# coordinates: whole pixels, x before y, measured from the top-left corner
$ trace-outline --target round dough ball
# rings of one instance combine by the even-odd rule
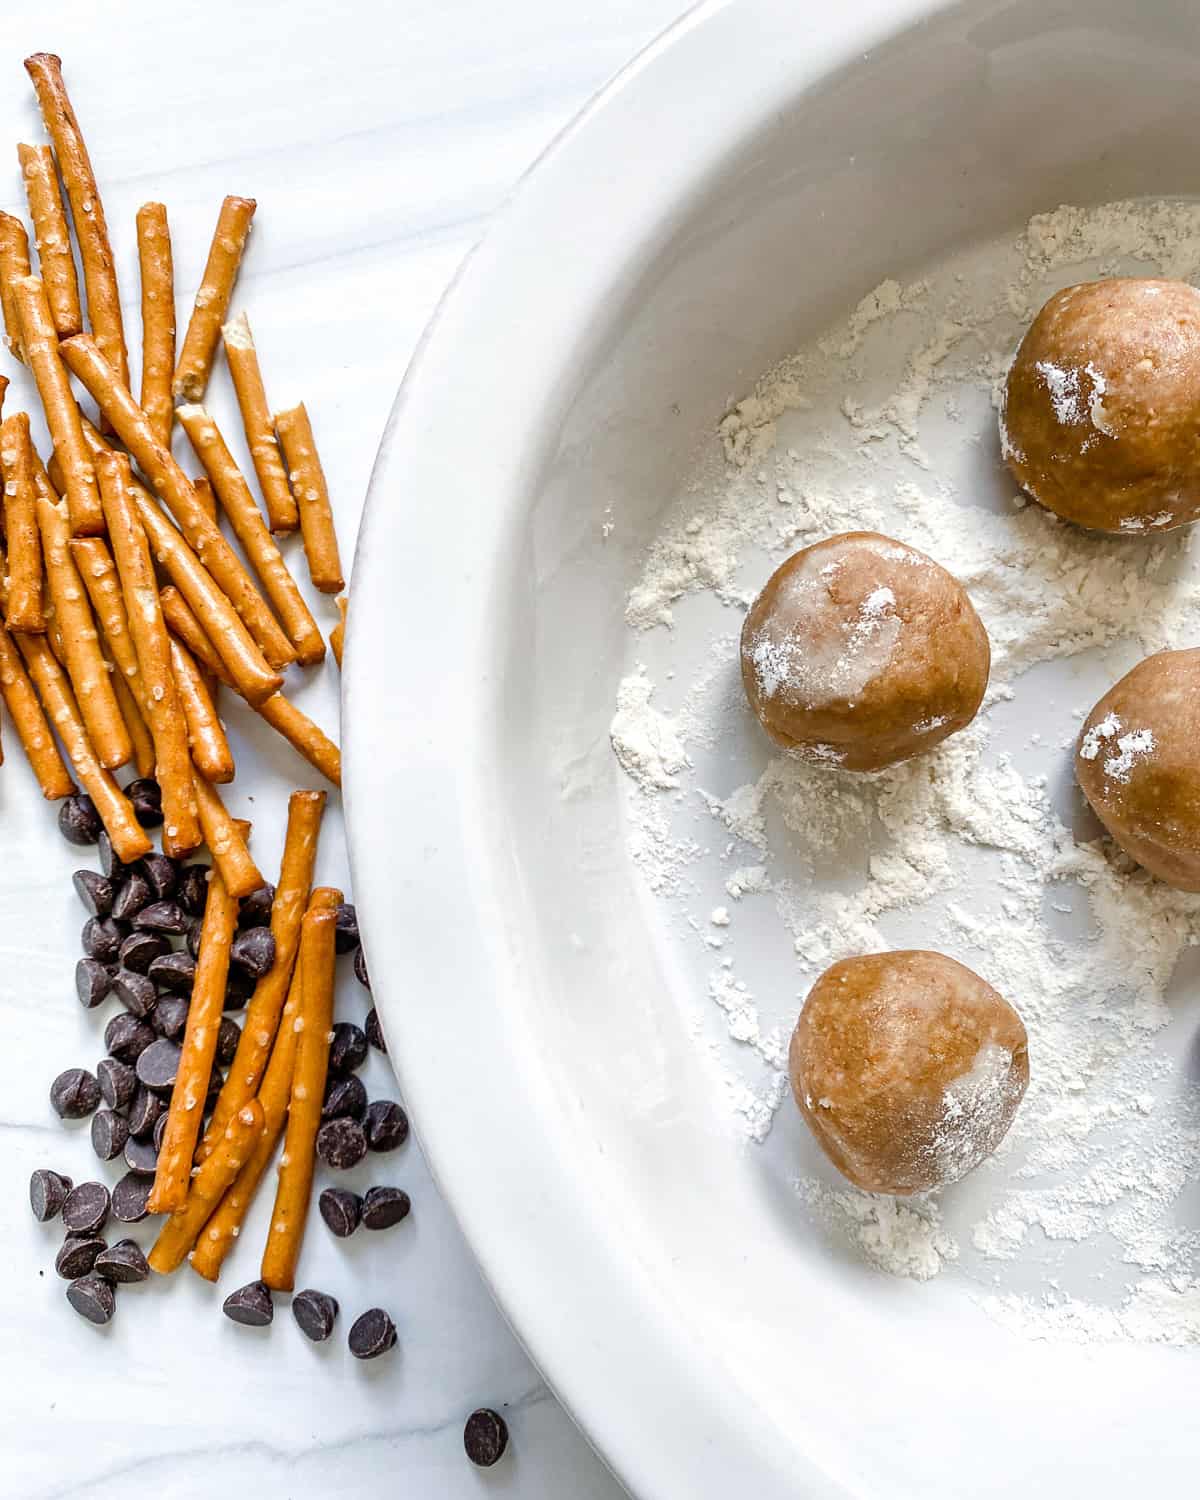
[[[1115,841],[1143,867],[1177,889],[1200,891],[1200,761],[1196,760],[1200,736],[1200,649],[1159,652],[1143,660],[1100,699],[1086,720],[1076,749],[1076,777],[1086,798]]]
[[[1185,283],[1160,279],[1121,278],[1081,284],[1062,290],[1047,301],[1024,337],[1007,378],[1000,416],[1001,451],[1018,483],[1039,503],[1067,520],[1098,531],[1128,534],[1165,530],[1191,522],[1200,514],[1200,291]]]
[[[789,1073],[795,1101],[829,1159],[852,1183],[868,1191],[904,1195],[921,1192],[959,1180],[993,1152],[1006,1133],[1025,1091],[1029,1075],[1027,1035],[1018,1013],[990,985],[967,967],[937,952],[909,950],[863,956],[836,962],[817,980],[806,1000],[790,1044]]]
[[[873,532],[851,532],[832,537],[794,554],[774,572],[750,608],[741,635],[742,677],[748,700],[768,735],[779,745],[806,758],[853,771],[875,771],[930,749],[969,723],[977,712],[988,681],[990,650],[987,634],[960,582],[927,556],[904,544]]]

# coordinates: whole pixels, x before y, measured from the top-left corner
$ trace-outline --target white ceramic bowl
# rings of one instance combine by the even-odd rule
[[[798,1234],[796,1216],[747,1170],[746,1152],[714,1124],[713,1085],[690,1042],[671,962],[655,943],[625,846],[607,730],[626,651],[622,606],[664,502],[733,395],[882,278],[1057,204],[1191,190],[1200,180],[1200,14],[1184,0],[979,0],[942,9],[908,0],[848,0],[833,9],[775,0],[701,4],[614,81],[536,166],[452,287],[406,379],[380,453],[358,551],[344,699],[349,819],[355,880],[377,999],[424,1147],[506,1313],[555,1388],[627,1485],[646,1500],[717,1497],[1106,1495],[1183,1492],[1195,1475],[1194,1362],[1178,1350],[1028,1344],[992,1324],[954,1288],[879,1287]],[[599,525],[610,506],[616,530],[603,545]]]

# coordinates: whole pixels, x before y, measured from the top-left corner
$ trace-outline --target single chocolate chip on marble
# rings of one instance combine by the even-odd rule
[[[112,914],[117,920],[129,922],[153,900],[154,893],[149,882],[138,867],[133,867],[119,885],[113,903]]]
[[[112,1283],[95,1274],[88,1274],[71,1282],[67,1288],[67,1299],[76,1312],[93,1324],[104,1325],[110,1321],[115,1310],[115,1290]]]
[[[366,1015],[364,1024],[365,1034],[370,1045],[382,1053],[386,1054],[388,1050],[378,1015],[377,1008],[372,1006]]]
[[[123,1110],[131,1103],[136,1090],[136,1073],[132,1066],[112,1057],[100,1059],[96,1070],[98,1083],[103,1101],[112,1110]]]
[[[396,1327],[387,1312],[379,1308],[372,1308],[360,1315],[351,1326],[348,1340],[350,1351],[354,1357],[364,1360],[375,1358],[393,1348],[397,1340]]]
[[[188,929],[188,917],[176,901],[158,901],[151,903],[140,910],[133,919],[133,925],[137,930],[159,933],[172,936],[182,936]]]
[[[127,1172],[115,1185],[112,1192],[112,1213],[114,1218],[123,1223],[141,1222],[147,1215],[147,1200],[153,1188],[153,1178],[139,1173]]]
[[[129,930],[109,916],[88,918],[81,932],[81,946],[85,955],[104,963],[113,963],[117,960],[121,943]]]
[[[48,1222],[58,1216],[67,1197],[73,1186],[71,1179],[50,1169],[37,1169],[31,1174],[29,1190],[30,1204],[35,1218],[40,1222]]]
[[[126,1119],[110,1109],[100,1109],[92,1117],[90,1131],[92,1147],[98,1157],[102,1160],[111,1160],[121,1153],[129,1136],[129,1126]]]
[[[391,1151],[404,1143],[409,1135],[409,1124],[407,1116],[401,1106],[393,1101],[377,1100],[368,1105],[365,1123],[366,1140],[370,1149],[377,1152]]]
[[[104,1041],[108,1053],[122,1062],[134,1064],[142,1051],[154,1041],[155,1033],[147,1022],[128,1012],[122,1012],[112,1017],[105,1028]]]
[[[329,1167],[338,1170],[347,1170],[358,1164],[367,1153],[367,1141],[363,1128],[356,1120],[342,1117],[329,1120],[321,1125],[317,1135],[315,1148],[318,1158]]]
[[[328,1061],[328,1067],[332,1072],[340,1074],[351,1073],[361,1067],[366,1060],[368,1044],[365,1033],[361,1028],[351,1022],[336,1022],[333,1028]]]
[[[274,965],[276,949],[275,939],[269,927],[255,926],[240,932],[233,940],[230,950],[230,962],[257,980],[265,976]]]
[[[129,1170],[145,1176],[154,1176],[157,1166],[157,1150],[152,1140],[134,1138],[131,1134],[124,1148],[124,1160]]]
[[[103,1183],[92,1181],[82,1183],[72,1188],[63,1206],[62,1215],[64,1225],[70,1233],[95,1233],[102,1229],[108,1218],[111,1201],[109,1191]]]
[[[147,1088],[159,1093],[170,1093],[176,1081],[181,1055],[181,1047],[165,1037],[159,1037],[138,1056],[136,1067],[138,1081]]]
[[[97,1257],[93,1268],[97,1274],[116,1284],[131,1284],[144,1281],[149,1278],[150,1268],[142,1249],[133,1239],[125,1238],[101,1252]]]
[[[106,1249],[106,1241],[97,1234],[68,1234],[56,1255],[54,1265],[56,1273],[61,1277],[70,1281],[91,1272],[99,1255]]]
[[[480,1467],[490,1467],[497,1463],[504,1453],[508,1442],[508,1429],[503,1417],[494,1410],[485,1408],[474,1411],[467,1420],[464,1429],[464,1449],[471,1462]]]
[[[355,975],[360,984],[370,992],[371,986],[364,951],[361,945],[354,955],[353,966]]]
[[[102,831],[97,842],[98,854],[101,870],[106,877],[119,882],[132,866],[124,863],[116,854],[112,846],[111,839],[106,831]]]
[[[335,945],[337,954],[344,954],[352,952],[360,945],[360,941],[356,909],[354,905],[349,903],[342,903],[336,908],[335,931]]]
[[[91,916],[104,917],[111,914],[116,888],[113,881],[93,871],[84,869],[76,871],[72,877],[74,888],[81,902]]]
[[[84,957],[77,962],[75,973],[75,986],[78,999],[85,1009],[94,1008],[102,1002],[110,992],[112,985],[112,974],[108,967],[97,959]]]
[[[264,1282],[260,1280],[248,1284],[232,1292],[223,1302],[223,1313],[233,1321],[246,1326],[261,1327],[271,1323],[273,1316],[273,1303],[270,1291]]]
[[[241,1028],[230,1016],[222,1016],[219,1026],[215,1056],[216,1063],[220,1066],[228,1066],[234,1059],[241,1036]]]
[[[128,1121],[131,1135],[139,1139],[147,1139],[151,1137],[157,1122],[166,1109],[166,1105],[162,1097],[150,1090],[138,1085],[130,1108]]]
[[[57,1114],[64,1119],[80,1119],[90,1115],[100,1103],[99,1085],[94,1075],[84,1069],[74,1068],[60,1073],[51,1084],[50,1101]]]
[[[130,1014],[139,1019],[145,1019],[153,1009],[157,999],[156,987],[147,975],[130,969],[120,968],[113,974],[112,989]]]
[[[160,1035],[173,1041],[178,1041],[184,1033],[189,1009],[189,1002],[180,995],[164,995],[159,998],[149,1019],[153,1027]]]
[[[187,930],[184,934],[185,938],[186,950],[194,959],[199,959],[200,942],[203,928],[202,919],[189,917]]]
[[[58,813],[58,824],[60,832],[69,843],[79,846],[95,845],[103,831],[103,824],[90,797],[81,794],[68,797],[61,802]]]
[[[368,1189],[363,1202],[362,1223],[368,1230],[380,1230],[392,1227],[407,1217],[411,1209],[411,1201],[407,1192],[399,1188],[380,1185]]]
[[[366,1089],[359,1078],[353,1075],[343,1076],[331,1075],[327,1082],[321,1114],[323,1121],[343,1117],[350,1117],[361,1121],[365,1116],[368,1103]]]
[[[161,789],[156,781],[148,778],[140,778],[130,782],[125,789],[139,823],[146,828],[159,827],[163,821]]]
[[[355,1193],[340,1188],[327,1188],[322,1191],[318,1199],[319,1213],[330,1230],[337,1238],[347,1238],[355,1231],[361,1220],[363,1200]]]
[[[167,938],[157,933],[134,931],[122,943],[119,952],[119,964],[123,969],[147,976],[154,960],[170,952],[170,944]]]
[[[167,952],[156,958],[151,962],[148,972],[150,979],[160,988],[183,994],[190,994],[193,986],[196,967],[196,960],[191,954],[183,950]]]
[[[239,924],[243,929],[264,926],[270,923],[275,893],[275,886],[268,883],[242,899],[239,910]]]
[[[225,1010],[239,1010],[244,1008],[255,987],[256,981],[246,972],[239,969],[231,968],[227,977],[224,1005]]]
[[[155,852],[145,855],[140,863],[141,870],[152,891],[154,900],[165,900],[173,897],[178,889],[180,867],[177,861],[171,857]]]
[[[202,916],[206,902],[209,867],[201,864],[191,864],[183,867],[180,872],[175,892],[175,899],[187,915],[198,918]]]
[[[296,1293],[292,1302],[293,1315],[302,1332],[313,1342],[322,1342],[331,1335],[339,1310],[339,1303],[331,1295],[309,1288]]]

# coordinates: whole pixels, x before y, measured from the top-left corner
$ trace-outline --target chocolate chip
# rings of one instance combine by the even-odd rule
[[[115,1292],[112,1284],[98,1275],[89,1274],[71,1282],[66,1293],[70,1305],[83,1317],[94,1324],[103,1325],[111,1321],[115,1308]]]
[[[330,1120],[321,1125],[317,1135],[315,1148],[318,1158],[328,1166],[337,1170],[347,1170],[358,1164],[366,1156],[367,1142],[362,1126],[355,1120],[343,1117]]]
[[[183,935],[188,929],[188,919],[182,908],[174,901],[156,901],[142,908],[133,919],[133,926],[140,931],[155,932],[175,936]]]
[[[393,1348],[397,1340],[396,1328],[391,1318],[382,1308],[372,1308],[360,1315],[351,1326],[348,1341],[352,1356],[363,1360],[375,1358]]]
[[[368,1044],[364,1030],[350,1022],[339,1022],[334,1025],[329,1053],[328,1066],[332,1072],[342,1074],[350,1073],[361,1067],[366,1060]]]
[[[139,1055],[136,1064],[136,1071],[139,1082],[147,1088],[159,1093],[170,1093],[176,1081],[181,1055],[181,1047],[167,1038],[158,1038]]]
[[[64,1279],[71,1281],[92,1271],[97,1259],[106,1249],[106,1241],[97,1234],[68,1234],[56,1255],[54,1265],[56,1273]]]
[[[385,1152],[396,1149],[405,1142],[409,1134],[409,1121],[401,1106],[393,1101],[379,1100],[372,1102],[367,1109],[365,1129],[368,1146],[372,1151]]]
[[[242,899],[239,912],[239,925],[244,929],[265,926],[270,923],[275,895],[275,885],[267,884]]]
[[[206,902],[209,867],[201,864],[192,864],[181,867],[175,894],[175,900],[190,917],[202,917]]]
[[[327,1082],[321,1116],[324,1121],[341,1117],[349,1117],[362,1121],[367,1109],[367,1092],[360,1079],[352,1075],[341,1077],[333,1074]]]
[[[165,1108],[154,1124],[152,1135],[153,1144],[156,1153],[161,1153],[164,1138],[169,1120],[169,1113]]]
[[[103,1101],[111,1110],[124,1110],[133,1099],[136,1088],[136,1076],[133,1066],[111,1057],[105,1057],[97,1065],[97,1079]]]
[[[29,1189],[30,1204],[35,1218],[40,1222],[48,1222],[58,1215],[73,1185],[71,1179],[50,1169],[37,1169],[31,1175]]]
[[[124,1160],[130,1171],[153,1178],[157,1167],[157,1150],[152,1140],[136,1139],[131,1135],[124,1148]]]
[[[363,1203],[362,1220],[364,1227],[370,1230],[380,1230],[390,1228],[408,1216],[411,1208],[411,1201],[407,1192],[399,1188],[379,1185],[368,1189]]]
[[[119,952],[119,963],[122,968],[146,976],[154,960],[171,952],[168,940],[160,934],[137,931],[130,934],[122,943]]]
[[[147,1200],[153,1188],[153,1178],[137,1173],[129,1172],[115,1183],[112,1193],[112,1212],[115,1219],[123,1223],[141,1222],[147,1215]]]
[[[228,1066],[234,1059],[241,1036],[241,1029],[231,1017],[223,1016],[219,1024],[215,1058],[218,1066]]]
[[[167,1107],[163,1100],[157,1093],[138,1085],[129,1113],[130,1135],[141,1140],[150,1138],[157,1122]]]
[[[302,1332],[313,1342],[322,1342],[331,1335],[338,1313],[339,1305],[336,1299],[330,1295],[313,1289],[303,1289],[295,1295],[292,1302],[293,1315]]]
[[[340,1188],[327,1188],[321,1192],[318,1203],[320,1215],[330,1230],[337,1238],[347,1238],[355,1231],[361,1220],[363,1200],[355,1193]]]
[[[196,959],[185,950],[167,952],[151,961],[148,973],[150,979],[161,989],[167,989],[180,994],[191,994],[196,968]]]
[[[125,789],[139,823],[145,828],[159,827],[163,821],[161,788],[154,780],[147,778],[132,780]]]
[[[110,1206],[110,1193],[103,1183],[91,1181],[74,1186],[63,1204],[62,1215],[64,1226],[70,1233],[95,1233],[102,1229],[108,1218]]]
[[[133,1065],[142,1051],[155,1040],[155,1032],[146,1022],[127,1012],[122,1012],[112,1017],[105,1028],[104,1041],[108,1053],[122,1062]]]
[[[227,977],[224,1005],[225,1010],[240,1010],[244,1008],[255,987],[256,982],[246,971],[231,968]]]
[[[160,1035],[173,1041],[178,1041],[184,1033],[189,1009],[188,1001],[181,996],[173,995],[165,995],[158,1000],[149,1019],[153,1027]]]
[[[360,945],[360,941],[356,909],[354,905],[349,903],[342,903],[336,908],[335,931],[335,944],[338,955],[352,952]]]
[[[130,1284],[145,1281],[149,1277],[150,1267],[140,1246],[133,1239],[125,1238],[99,1253],[94,1265],[95,1272],[115,1284]]]
[[[97,959],[84,957],[78,961],[75,970],[75,986],[78,999],[85,1009],[94,1008],[106,998],[111,989],[112,977],[109,968]]]
[[[81,794],[66,798],[61,802],[58,813],[58,827],[64,838],[73,845],[87,846],[96,844],[103,830],[103,824],[90,797]]]
[[[98,840],[98,853],[101,870],[104,876],[118,882],[122,879],[131,867],[120,860],[112,846],[108,832],[102,831]]]
[[[81,902],[91,916],[104,917],[111,914],[115,892],[115,887],[112,881],[92,870],[77,870],[72,877],[73,884]]]
[[[506,1449],[508,1441],[508,1430],[504,1419],[494,1410],[485,1408],[474,1411],[467,1420],[464,1429],[464,1449],[471,1462],[481,1467],[490,1467],[499,1461]]]
[[[365,1034],[370,1045],[382,1053],[386,1054],[388,1050],[378,1015],[377,1008],[372,1006],[365,1018]]]
[[[370,992],[371,986],[364,951],[361,946],[355,954],[353,962],[354,974],[360,984]]]
[[[215,1102],[225,1081],[225,1077],[219,1066],[214,1066],[208,1084],[204,1105],[205,1113],[209,1111]]]
[[[100,1109],[93,1115],[90,1130],[92,1148],[101,1160],[111,1160],[120,1154],[129,1136],[129,1125],[125,1118],[109,1109]]]
[[[112,988],[131,1015],[139,1019],[145,1019],[152,1011],[157,999],[157,989],[147,975],[128,969],[118,969],[113,976]]]
[[[248,1284],[232,1292],[223,1302],[223,1311],[230,1319],[245,1326],[262,1327],[271,1323],[273,1316],[273,1304],[270,1291],[264,1282],[260,1280]]]
[[[174,896],[178,888],[180,868],[176,860],[153,851],[141,860],[141,870],[152,891],[154,900],[166,900]]]
[[[257,980],[265,976],[274,966],[276,951],[275,939],[269,927],[258,926],[246,929],[235,937],[230,947],[230,962]]]
[[[186,951],[195,959],[199,959],[200,943],[203,928],[202,919],[189,917],[187,929],[185,935]]]
[[[81,944],[84,954],[104,963],[113,963],[117,960],[121,943],[126,935],[127,929],[110,917],[93,917],[85,923],[81,933]]]
[[[66,1070],[56,1077],[50,1088],[50,1101],[57,1114],[64,1119],[79,1119],[90,1115],[100,1103],[99,1083],[91,1073],[83,1069],[74,1068]]]
[[[119,921],[130,921],[152,901],[154,894],[148,880],[136,866],[127,875],[117,889],[112,908],[112,915]]]

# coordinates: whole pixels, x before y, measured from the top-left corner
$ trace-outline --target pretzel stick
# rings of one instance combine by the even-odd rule
[[[223,1131],[216,1148],[192,1178],[184,1207],[172,1214],[162,1228],[147,1258],[152,1269],[161,1274],[168,1274],[178,1268],[187,1257],[206,1221],[241,1170],[263,1132],[264,1114],[261,1104],[253,1098],[237,1111]]]
[[[28,415],[19,412],[0,422],[0,460],[4,481],[4,519],[8,556],[8,594],[6,622],[10,630],[39,633],[45,629],[42,580],[42,549],[37,520]]]
[[[220,783],[232,782],[235,772],[233,757],[211,696],[193,657],[177,639],[169,637],[171,664],[186,723],[188,743],[195,768],[206,781]]]
[[[196,776],[194,780],[196,797],[204,840],[212,855],[214,863],[220,870],[231,895],[239,899],[262,887],[266,883],[250,855],[244,839],[239,833],[237,821],[230,816],[214,787],[201,776]]]
[[[304,665],[316,664],[325,658],[325,642],[269,531],[248,486],[216,424],[202,406],[183,403],[175,412],[210,480],[238,540],[259,577],[267,597],[295,649],[297,659]]]
[[[31,271],[27,233],[20,219],[6,213],[0,213],[0,300],[5,328],[5,341],[13,355],[20,360],[25,361],[20,325],[12,289],[16,281],[30,275]]]
[[[300,526],[311,579],[315,587],[321,592],[338,594],[344,589],[344,582],[327,485],[305,406],[301,405],[275,415],[274,421],[300,517]]]
[[[279,878],[271,912],[271,930],[275,943],[275,962],[266,975],[259,980],[247,1006],[238,1047],[196,1158],[202,1162],[215,1146],[229,1119],[257,1090],[274,1045],[299,946],[302,919],[309,900],[326,793],[298,790],[289,799],[287,828]]]
[[[2,412],[4,402],[10,383],[7,377],[0,375],[0,412]]]
[[[330,642],[339,670],[342,668],[344,640],[348,601],[346,595],[342,595],[337,598],[336,602],[340,617],[330,636]]]
[[[238,901],[226,888],[218,866],[210,874],[199,945],[199,952],[180,1056],[152,1190],[147,1203],[150,1213],[177,1212],[185,1207],[193,1157],[200,1130],[205,1099],[214,1062],[220,1022],[224,1006],[231,945],[238,921]]]
[[[150,704],[129,625],[125,602],[115,564],[106,541],[101,538],[75,538],[70,545],[79,573],[89,597],[100,629],[117,668],[117,675],[130,689],[142,716],[148,724],[150,719]]]
[[[222,324],[226,316],[256,206],[255,200],[228,195],[222,203],[201,284],[198,290],[174,376],[173,393],[177,401],[200,402],[205,393]]]
[[[276,1194],[260,1275],[272,1290],[292,1291],[309,1206],[315,1163],[315,1141],[320,1124],[333,1019],[336,913],[326,909],[306,913],[301,930],[302,995],[300,1017],[302,1024],[293,1073],[286,1133],[279,1166]]]
[[[186,728],[171,667],[169,639],[163,622],[150,550],[131,493],[131,473],[128,459],[124,454],[104,453],[97,455],[102,500],[145,695],[163,807],[163,852],[174,857],[195,849],[201,843],[201,829],[195,802]]]
[[[341,787],[341,757],[339,747],[302,711],[281,694],[277,694],[256,709],[259,715],[290,743],[305,760],[336,786]]]
[[[158,442],[169,449],[173,418],[172,379],[174,370],[176,333],[172,247],[165,205],[148,201],[135,214],[141,289],[142,353],[140,404]]]
[[[94,340],[83,334],[62,343],[59,349],[66,364],[88,390],[148,480],[177,521],[182,532],[245,623],[274,669],[295,659],[295,652],[235,553],[199,501],[189,479],[168,450],[156,439],[146,416],[104,358]]]
[[[53,152],[50,146],[19,144],[17,150],[25,186],[39,260],[39,274],[44,283],[54,325],[59,337],[66,337],[81,332],[83,325],[75,265],[65,213],[59,189]]]
[[[53,54],[39,53],[25,59],[25,67],[32,81],[68,197],[84,275],[88,316],[97,344],[113,366],[118,380],[128,387],[129,374],[114,259],[108,237],[104,211],[88,153],[62,77],[60,59]]]
[[[70,796],[75,790],[75,785],[56,745],[50,728],[20,654],[6,628],[0,625],[0,693],[31,767],[39,783],[44,799],[51,801]]]
[[[256,350],[245,313],[241,313],[222,328],[224,348],[242,418],[246,438],[265,505],[270,530],[275,533],[294,532],[299,526],[299,513],[288,483],[287,475],[275,436]]]
[[[156,758],[152,736],[129,686],[106,655],[104,659],[112,675],[112,685],[132,746],[132,762],[138,777],[149,778],[154,776],[156,768]]]
[[[211,484],[207,477],[203,476],[192,479],[192,483],[198,500],[211,520],[216,523],[218,512],[217,500]]]
[[[167,585],[161,590],[160,601],[165,621],[170,632],[187,647],[202,668],[218,681],[232,687],[233,681],[215,648],[193,610],[174,585]]]
[[[59,453],[73,533],[79,535],[102,534],[104,526],[90,453],[84,441],[80,416],[60,354],[60,349],[42,282],[33,276],[17,279],[12,288],[25,354],[36,383],[53,444]]]

